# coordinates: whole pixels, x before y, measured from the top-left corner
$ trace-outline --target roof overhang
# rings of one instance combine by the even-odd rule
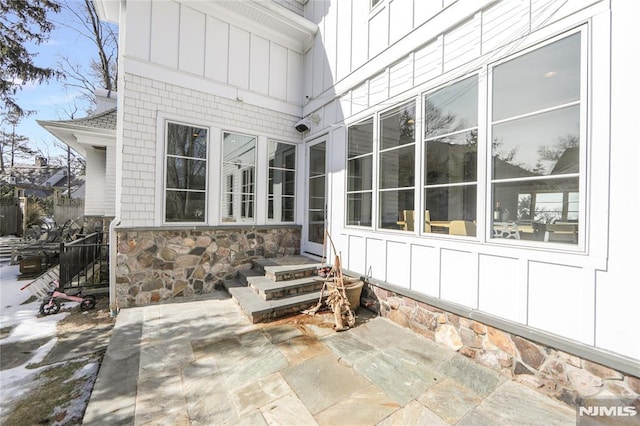
[[[87,150],[90,148],[111,146],[115,144],[116,136],[116,131],[109,129],[93,128],[66,122],[54,121],[47,121],[37,120],[37,123],[50,133],[84,157],[86,157]]]
[[[120,4],[120,0],[93,0],[93,2],[99,17],[101,20],[110,22],[118,24],[120,18],[119,14]]]

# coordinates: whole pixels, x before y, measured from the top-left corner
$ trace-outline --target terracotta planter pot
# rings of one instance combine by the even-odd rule
[[[364,282],[360,280],[351,282],[345,279],[344,288],[345,286],[345,292],[350,305],[351,309],[355,311],[359,307],[360,303],[360,298]],[[336,283],[332,281],[327,282],[327,287],[328,291],[333,291],[336,287]]]

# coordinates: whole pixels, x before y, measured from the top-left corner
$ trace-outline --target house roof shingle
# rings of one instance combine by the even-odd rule
[[[112,108],[97,114],[77,119],[56,121],[55,123],[62,124],[71,124],[79,126],[102,129],[112,130],[116,130],[117,118],[117,108]]]

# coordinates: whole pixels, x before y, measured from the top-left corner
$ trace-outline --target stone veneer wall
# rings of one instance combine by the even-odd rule
[[[584,402],[604,398],[619,397],[626,401],[640,401],[640,379],[562,351],[537,343],[473,320],[460,316],[368,283],[363,292],[362,304],[389,319],[460,353],[514,380],[522,383],[554,398],[576,407]]]
[[[119,308],[123,308],[169,300],[176,297],[183,297],[209,293],[221,288],[224,280],[233,279],[239,270],[250,268],[252,259],[300,254],[301,226],[253,226],[251,227],[225,227],[186,229],[117,230],[116,302]]]

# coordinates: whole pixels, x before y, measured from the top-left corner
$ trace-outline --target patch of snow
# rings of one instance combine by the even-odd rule
[[[52,425],[63,425],[68,424],[69,420],[82,418],[91,394],[99,369],[99,363],[95,362],[90,362],[74,373],[74,374],[68,381],[83,379],[80,388],[76,389],[77,393],[77,397],[72,400],[67,404],[56,409],[53,417],[56,418],[56,414],[66,412],[64,418],[59,422],[57,421],[52,423]]]
[[[30,291],[20,290],[29,281],[18,281],[19,265],[0,267],[0,328],[12,327],[9,336],[0,340],[0,350],[4,344],[47,338],[51,338],[48,342],[37,349],[25,364],[9,369],[0,371],[0,416],[4,416],[22,396],[36,388],[39,384],[36,378],[41,371],[48,367],[32,368],[26,368],[28,364],[40,363],[57,343],[56,330],[56,323],[66,317],[69,313],[61,313],[38,318],[40,302],[35,302],[24,305],[21,304],[31,297]]]

